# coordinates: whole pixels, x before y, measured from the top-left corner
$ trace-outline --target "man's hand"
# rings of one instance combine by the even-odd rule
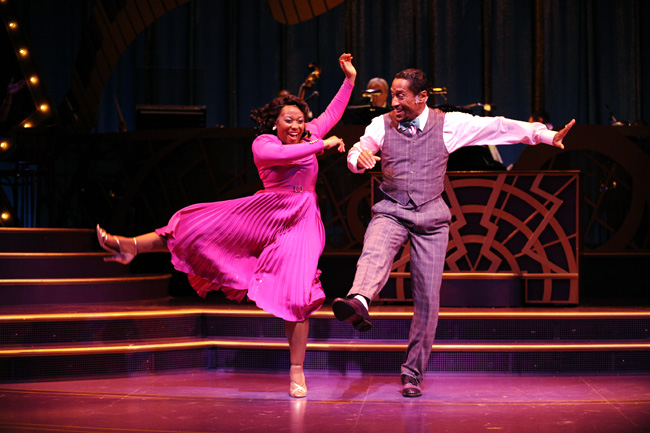
[[[381,158],[375,155],[369,150],[363,150],[359,155],[357,161],[357,167],[360,169],[366,169],[366,170],[374,168],[376,164]]]
[[[553,139],[552,146],[557,147],[561,149],[564,149],[563,139],[573,126],[575,123],[575,119],[572,119],[565,127],[556,133]]]

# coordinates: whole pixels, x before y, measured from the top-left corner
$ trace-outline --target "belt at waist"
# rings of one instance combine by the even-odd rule
[[[292,192],[296,193],[309,192],[313,192],[315,188],[299,185],[295,185],[293,186],[281,186],[269,188],[265,188],[264,192],[265,191],[272,192]]]

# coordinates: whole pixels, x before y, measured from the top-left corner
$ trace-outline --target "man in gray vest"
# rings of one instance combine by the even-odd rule
[[[451,213],[442,197],[447,161],[450,153],[462,146],[525,143],[533,145],[543,143],[563,149],[562,140],[576,121],[571,121],[559,132],[550,131],[543,124],[517,121],[499,117],[481,117],[459,112],[445,112],[427,107],[429,83],[425,74],[416,68],[398,72],[390,87],[393,111],[374,118],[357,144],[348,153],[348,167],[357,174],[373,168],[380,157],[375,154],[381,151],[382,169],[381,189],[385,197],[372,207],[373,216],[365,234],[363,250],[358,262],[353,285],[346,298],[336,298],[333,303],[333,310],[337,319],[351,323],[358,331],[367,331],[372,327],[367,305],[381,291],[388,279],[392,263],[401,246],[410,239],[410,259],[411,281],[414,308],[405,363],[401,367],[402,394],[406,397],[417,397],[421,395],[420,384],[430,356],[438,319],[440,289],[446,253]]]

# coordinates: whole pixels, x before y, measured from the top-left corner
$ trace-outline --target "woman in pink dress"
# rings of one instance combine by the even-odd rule
[[[317,156],[327,149],[336,148],[340,153],[345,151],[344,141],[335,136],[323,138],[340,119],[348,103],[356,77],[351,54],[343,54],[338,60],[346,77],[339,91],[322,115],[307,124],[306,119],[309,108],[305,102],[296,96],[280,96],[265,106],[252,111],[251,118],[256,122],[258,135],[251,147],[264,189],[251,196],[225,201],[191,205],[176,212],[167,225],[152,232],[132,238],[111,235],[97,225],[99,244],[114,255],[105,259],[127,264],[139,253],[170,251],[173,265],[177,270],[187,273],[190,283],[201,297],[211,290],[222,290],[228,298],[240,301],[246,296],[262,309],[284,320],[290,351],[290,396],[305,397],[307,391],[302,367],[304,362],[309,326],[308,317],[321,306],[325,298],[319,279],[318,261],[326,241],[315,189],[318,172]]]

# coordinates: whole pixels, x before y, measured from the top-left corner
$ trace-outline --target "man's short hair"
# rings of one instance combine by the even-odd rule
[[[414,69],[406,69],[397,73],[395,77],[409,81],[409,87],[412,92],[417,95],[424,90],[428,92],[430,85],[427,77],[425,73],[418,69]]]

